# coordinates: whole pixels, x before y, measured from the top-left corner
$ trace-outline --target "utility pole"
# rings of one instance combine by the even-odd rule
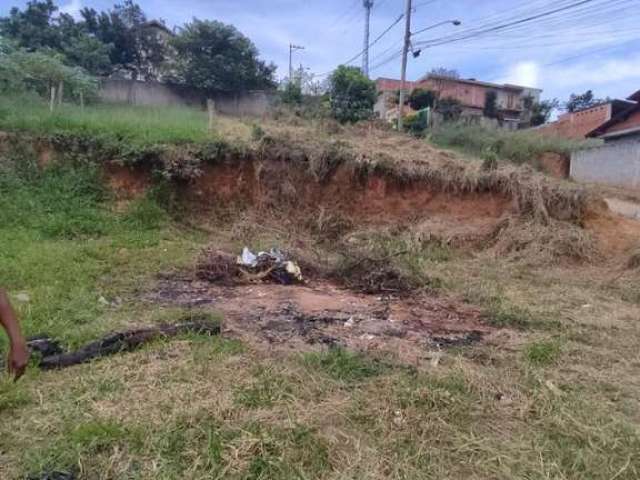
[[[293,70],[292,55],[294,50],[304,50],[305,47],[301,46],[298,46],[290,43],[289,48],[289,83],[293,82]]]
[[[370,25],[371,11],[375,0],[363,0],[363,4],[365,9],[365,28],[364,35],[363,64],[362,68],[363,74],[367,77],[369,77],[369,49],[370,29]]]
[[[404,42],[402,56],[401,83],[399,97],[398,126],[398,131],[402,131],[405,95],[406,81],[407,60],[411,39],[411,22],[412,0],[406,0],[406,4],[405,21],[406,19]]]

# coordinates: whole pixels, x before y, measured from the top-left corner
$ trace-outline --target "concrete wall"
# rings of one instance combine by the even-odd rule
[[[207,96],[198,90],[155,82],[149,82],[121,79],[102,79],[99,96],[102,101],[110,103],[126,103],[132,105],[157,106],[188,106],[205,108]],[[220,94],[213,97],[218,113],[235,116],[261,116],[267,114],[275,99],[275,94],[262,91],[256,91],[239,94]]]
[[[156,106],[201,106],[206,104],[206,98],[196,90],[189,89],[172,86],[156,82],[147,82],[123,79],[103,79],[100,86],[99,97],[102,101],[112,103],[125,103],[133,105]]]
[[[608,143],[600,147],[577,151],[572,154],[570,174],[573,179],[581,182],[600,183],[630,188],[640,188],[640,139],[636,138]]]

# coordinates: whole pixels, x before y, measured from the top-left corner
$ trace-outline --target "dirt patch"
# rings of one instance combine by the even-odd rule
[[[138,168],[134,169],[114,162],[106,163],[105,172],[105,177],[108,184],[118,200],[133,200],[144,196],[152,186],[152,175],[150,171]]]
[[[593,212],[584,220],[585,228],[592,233],[597,240],[602,251],[607,253],[607,257],[616,257],[627,254],[632,250],[640,246],[640,221],[622,217],[602,209]]]
[[[405,363],[418,364],[429,359],[433,351],[448,346],[465,345],[478,341],[495,330],[482,323],[480,311],[452,299],[421,293],[405,298],[359,294],[336,286],[330,282],[319,281],[303,286],[290,286],[267,284],[234,287],[215,285],[188,277],[169,276],[160,280],[152,291],[145,295],[147,301],[169,305],[209,307],[224,314],[223,334],[234,336],[256,345],[284,351],[309,351],[324,345],[336,345],[355,350],[389,352]]]
[[[185,193],[200,207],[213,206],[223,203],[241,204],[258,208],[276,208],[293,209],[297,212],[322,209],[343,215],[358,224],[385,224],[430,217],[447,217],[461,222],[482,218],[495,219],[513,210],[514,205],[511,199],[504,195],[492,193],[449,193],[435,191],[423,182],[414,181],[403,183],[380,174],[371,174],[363,183],[350,168],[345,166],[337,168],[329,181],[317,182],[306,172],[285,161],[246,161],[240,164],[205,166],[202,174]]]
[[[567,156],[552,152],[546,152],[537,159],[543,172],[555,178],[564,179],[568,178],[570,173],[570,158]]]

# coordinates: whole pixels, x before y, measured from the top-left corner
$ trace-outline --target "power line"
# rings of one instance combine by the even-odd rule
[[[582,0],[572,4],[535,15],[524,18],[500,25],[488,28],[469,34],[448,40],[438,40],[426,41],[418,43],[421,46],[437,46],[461,41],[479,36],[484,34],[503,30],[510,27],[526,23],[574,8],[595,1],[593,0]]]
[[[371,42],[368,46],[369,49],[376,44],[400,22],[404,18],[404,14],[401,14],[397,19]],[[366,48],[361,51],[352,57],[348,60],[339,64],[340,65],[347,65],[353,62],[359,58],[365,53],[367,49]],[[332,72],[327,72],[320,74],[315,75],[321,77],[327,75]]]

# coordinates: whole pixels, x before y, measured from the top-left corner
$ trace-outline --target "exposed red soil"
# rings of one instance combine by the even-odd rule
[[[466,345],[480,340],[496,330],[482,323],[480,311],[453,299],[422,293],[402,298],[359,294],[319,280],[304,286],[287,286],[271,284],[260,284],[230,287],[219,286],[185,277],[169,277],[164,279],[146,296],[149,301],[185,306],[204,305],[224,315],[223,333],[269,349],[302,351],[315,349],[323,345],[338,345],[354,350],[388,352],[404,362],[417,365],[430,359],[435,351],[450,345]]]
[[[129,200],[141,197],[147,192],[152,185],[151,172],[140,169],[135,169],[112,162],[107,164],[105,168],[105,178],[109,186],[119,200]]]
[[[585,228],[593,234],[597,240],[603,252],[610,256],[615,257],[627,254],[634,249],[640,247],[640,222],[614,214],[608,211],[598,211],[596,212],[591,212],[584,221]]]
[[[201,206],[232,202],[247,204],[258,207],[279,205],[294,207],[299,210],[323,208],[350,217],[359,223],[385,224],[438,216],[442,216],[461,221],[482,219],[497,219],[513,209],[512,199],[493,194],[451,194],[436,192],[426,187],[424,183],[400,183],[378,174],[370,175],[365,182],[359,182],[348,168],[339,168],[327,182],[315,181],[308,173],[297,171],[291,164],[276,162],[244,162],[241,166],[235,165],[206,166],[203,173],[186,191],[187,195]]]
[[[552,152],[546,152],[538,158],[543,171],[549,175],[561,179],[565,179],[569,177],[570,171],[570,158],[567,156]]]

